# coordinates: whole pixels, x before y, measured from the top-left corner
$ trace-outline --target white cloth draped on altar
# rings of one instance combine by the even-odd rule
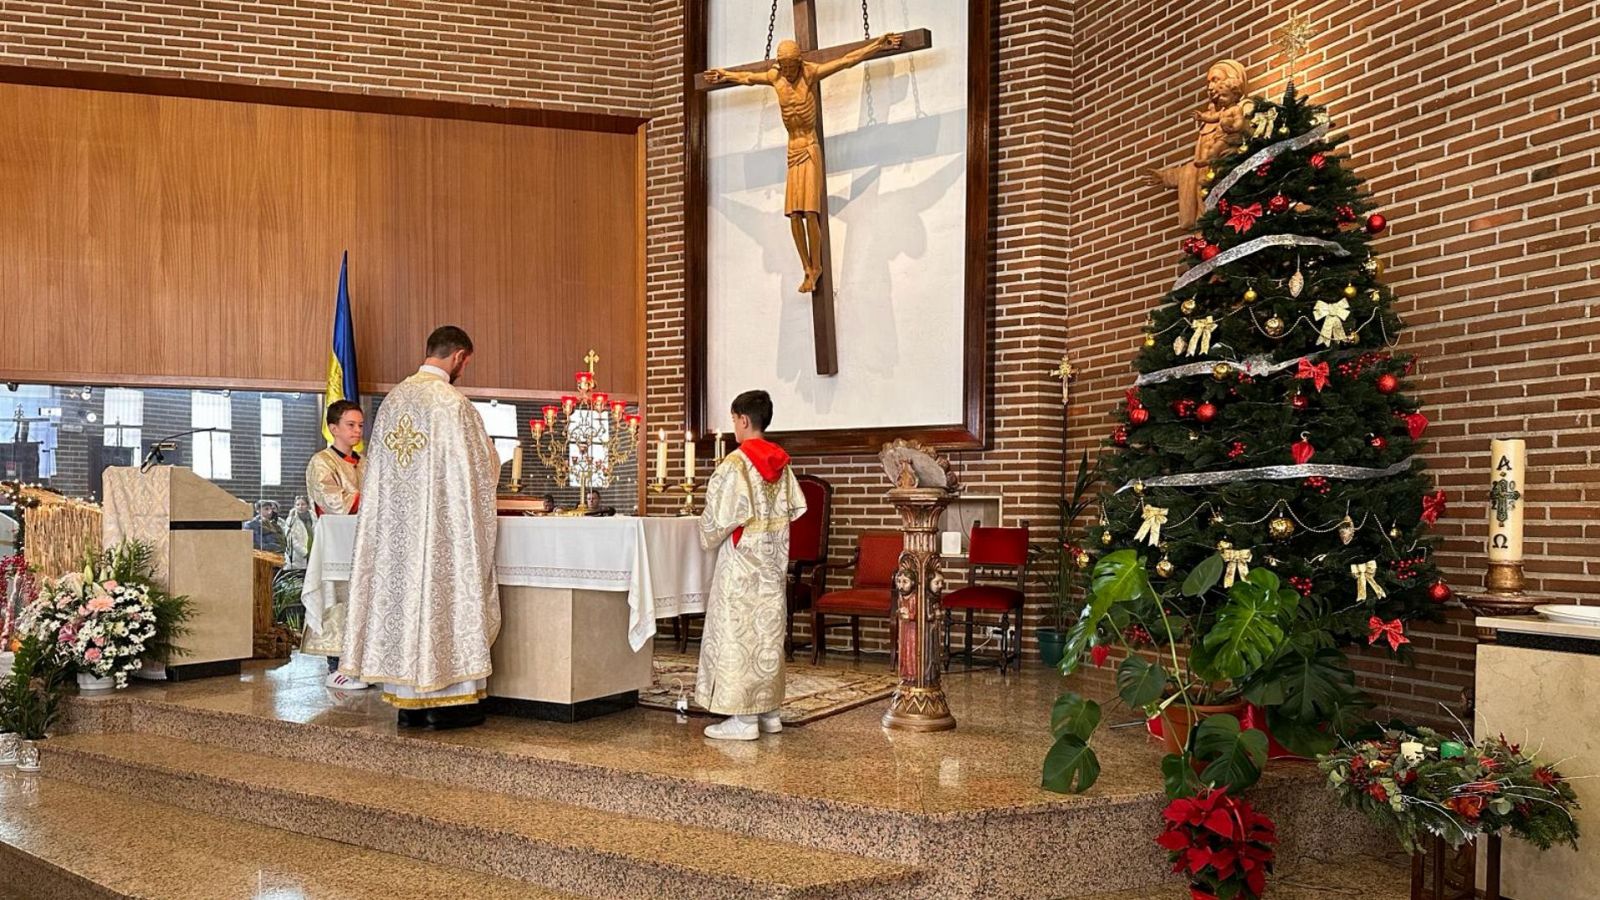
[[[495,573],[499,585],[609,591],[628,594],[630,646],[636,651],[655,634],[656,619],[704,611],[715,562],[715,552],[700,548],[697,518],[617,517],[598,518],[500,517],[496,548]],[[333,582],[350,581],[356,516],[326,515],[318,519],[302,596],[308,628],[320,629],[322,612],[333,597]]]

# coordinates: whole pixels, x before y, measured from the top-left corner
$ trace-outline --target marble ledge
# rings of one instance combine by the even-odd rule
[[[1506,631],[1530,634],[1555,636],[1600,642],[1600,626],[1583,625],[1553,622],[1538,616],[1508,616],[1504,617],[1478,617],[1474,623],[1479,630]]]

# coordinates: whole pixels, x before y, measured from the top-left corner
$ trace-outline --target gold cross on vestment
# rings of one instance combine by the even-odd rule
[[[396,427],[384,436],[383,445],[394,454],[401,468],[409,468],[415,454],[427,446],[428,442],[426,435],[416,430],[410,414],[402,414]]]

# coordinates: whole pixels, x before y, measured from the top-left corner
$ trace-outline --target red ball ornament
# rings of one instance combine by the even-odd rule
[[[1369,443],[1375,450],[1384,451],[1387,447],[1387,441],[1385,437],[1381,435],[1374,435],[1369,438]]]
[[[1302,465],[1308,463],[1315,453],[1315,447],[1310,443],[1308,434],[1302,433],[1301,439],[1291,445],[1291,455],[1295,463]]]
[[[1127,416],[1130,424],[1136,426],[1140,426],[1146,423],[1149,419],[1149,413],[1148,409],[1141,407],[1128,410]]]
[[[1287,197],[1280,193],[1273,196],[1269,201],[1268,206],[1271,212],[1276,213],[1281,213],[1285,211],[1289,208],[1289,201]]]
[[[1316,152],[1310,158],[1310,165],[1315,169],[1321,170],[1326,165],[1327,159],[1326,155],[1321,152]]]
[[[1429,585],[1428,594],[1430,600],[1436,603],[1444,603],[1451,599],[1453,593],[1450,587],[1442,581]]]
[[[1203,423],[1208,423],[1215,419],[1218,411],[1217,407],[1213,404],[1209,402],[1198,404],[1194,411],[1194,415],[1197,421]]]
[[[1218,246],[1207,243],[1200,251],[1200,255],[1202,259],[1208,261],[1219,254],[1220,250]]]
[[[1113,431],[1111,435],[1111,440],[1114,445],[1118,447],[1126,447],[1128,444],[1128,437],[1126,427],[1119,425]]]
[[[1397,390],[1399,385],[1398,378],[1392,374],[1386,373],[1379,376],[1376,381],[1377,390],[1381,393],[1386,394],[1390,394]]]
[[[1366,221],[1365,230],[1372,235],[1376,235],[1385,230],[1387,224],[1385,217],[1379,214],[1370,214]]]
[[[1303,394],[1297,394],[1292,397],[1291,402],[1292,407],[1296,410],[1304,410],[1308,408],[1310,402],[1308,397]]]

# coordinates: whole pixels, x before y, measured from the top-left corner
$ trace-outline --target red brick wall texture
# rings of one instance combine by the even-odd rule
[[[1481,579],[1483,463],[1490,436],[1519,435],[1529,440],[1528,570],[1535,589],[1565,599],[1600,601],[1600,438],[1595,419],[1600,397],[1600,215],[1594,213],[1600,181],[1600,16],[1591,0],[1340,0],[1296,5],[1319,28],[1296,78],[1348,133],[1353,163],[1393,225],[1377,244],[1410,329],[1401,343],[1421,358],[1414,388],[1429,404],[1428,463],[1452,506],[1440,525],[1444,570],[1464,590]],[[1271,40],[1292,7],[1286,2],[1152,3],[1131,0],[996,0],[995,175],[990,263],[993,430],[988,451],[957,454],[957,465],[973,492],[1005,494],[1007,525],[1027,518],[1039,530],[1052,520],[1065,468],[1084,448],[1097,453],[1116,398],[1128,382],[1141,322],[1177,274],[1177,232],[1166,193],[1139,184],[1140,170],[1180,160],[1189,148],[1206,65],[1220,56],[1244,60],[1261,92],[1280,93],[1284,72]],[[652,420],[669,428],[684,421],[681,0],[621,0],[357,3],[340,0],[187,0],[180,2],[0,0],[0,64],[62,67],[648,116],[647,396]],[[1363,656],[1364,681],[1399,714],[1439,721],[1471,684],[1474,640],[1470,618],[1458,611],[1444,625],[1417,630],[1415,668]],[[845,559],[860,531],[893,524],[872,457],[799,458],[798,465],[837,484],[836,558]],[[1064,418],[1057,385],[1046,374],[1065,353],[1083,373]],[[1045,615],[1042,596],[1030,603],[1029,632]]]

